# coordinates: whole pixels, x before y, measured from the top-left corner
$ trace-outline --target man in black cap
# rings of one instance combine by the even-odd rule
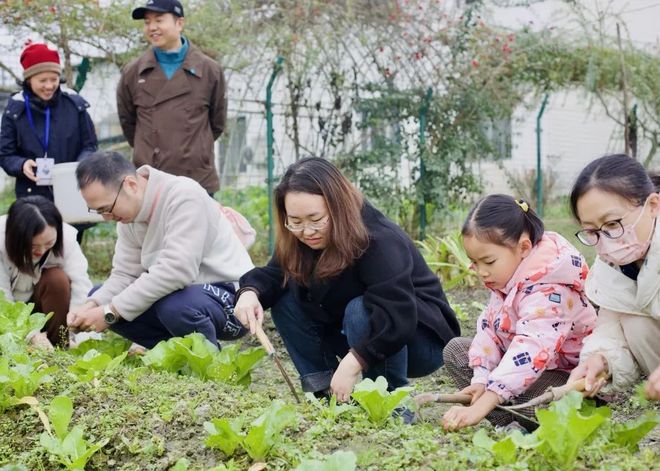
[[[205,55],[182,35],[184,23],[184,8],[178,0],[149,0],[145,6],[132,10],[133,19],[144,21],[144,34],[152,47],[124,67],[117,90],[118,115],[124,135],[133,149],[133,161],[137,167],[147,164],[171,174],[190,177],[197,181],[211,194],[219,189],[219,178],[215,167],[214,142],[223,132],[226,121],[226,89],[223,71],[219,64]]]

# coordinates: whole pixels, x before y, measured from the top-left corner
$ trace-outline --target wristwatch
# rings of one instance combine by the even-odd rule
[[[116,323],[118,319],[118,317],[112,310],[110,304],[107,304],[103,306],[104,318],[105,322],[109,325],[112,325]]]

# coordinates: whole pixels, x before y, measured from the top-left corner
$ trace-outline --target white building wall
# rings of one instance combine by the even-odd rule
[[[554,190],[554,196],[567,194],[579,172],[589,161],[609,153],[620,153],[624,151],[623,129],[607,116],[602,104],[578,90],[567,90],[550,96],[541,123],[541,157],[543,169],[550,168],[559,175]],[[624,27],[623,34],[639,47],[654,53],[660,52],[660,30],[657,26],[657,21],[660,16],[660,3],[656,0],[585,0],[581,2],[592,8],[596,5],[617,17]],[[568,19],[566,2],[552,0],[535,3],[528,7],[491,8],[488,14],[496,24],[511,28],[530,27],[537,29],[551,27],[567,29],[568,33],[577,36],[581,34],[580,26]],[[512,158],[501,162],[507,170],[514,172],[536,168],[536,117],[541,105],[541,97],[529,97],[525,107],[519,107],[515,114],[512,129]],[[496,163],[487,163],[478,166],[486,192],[511,192],[506,176]],[[616,38],[616,20],[612,19],[602,25],[605,33]],[[656,154],[651,167],[660,167],[660,154]],[[640,145],[639,156],[646,156],[648,149]],[[621,115],[621,110],[612,103],[611,112]]]

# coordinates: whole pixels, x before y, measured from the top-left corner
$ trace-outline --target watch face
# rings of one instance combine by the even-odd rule
[[[106,314],[105,312],[104,318],[107,324],[113,324],[116,322],[117,318],[115,314],[111,312],[107,312]]]

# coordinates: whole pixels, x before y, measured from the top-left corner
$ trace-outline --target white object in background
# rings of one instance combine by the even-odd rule
[[[65,163],[55,164],[52,169],[53,181],[54,203],[62,215],[64,221],[68,223],[77,223],[96,222],[103,221],[103,217],[97,214],[89,213],[87,205],[82,196],[78,188],[75,173],[78,162],[69,162]]]

